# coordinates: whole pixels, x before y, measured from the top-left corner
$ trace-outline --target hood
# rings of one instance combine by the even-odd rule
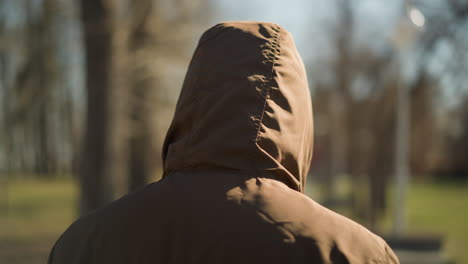
[[[216,25],[202,35],[189,66],[177,104],[174,117],[166,136],[162,152],[165,177],[173,171],[188,168],[221,168],[245,171],[256,176],[262,175],[274,178],[299,191],[303,191],[312,155],[313,132],[311,99],[304,66],[290,33],[276,24],[259,22],[229,22]]]

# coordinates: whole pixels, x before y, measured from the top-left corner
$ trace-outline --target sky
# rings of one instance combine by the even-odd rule
[[[330,44],[329,39],[331,27],[337,20],[336,1],[310,0],[258,0],[254,1],[248,0],[239,0],[235,1],[227,0],[211,0],[220,11],[215,15],[213,20],[218,22],[222,21],[241,20],[253,20],[274,22],[279,24],[291,32],[295,39],[298,49],[305,60],[316,58],[320,54],[326,56],[330,52],[329,48]],[[373,40],[376,48],[391,35],[390,30],[398,17],[400,9],[401,1],[397,1],[353,0],[353,6],[357,18],[355,22],[357,31],[357,38],[368,37],[370,33],[374,36]]]
[[[208,0],[214,7],[214,11],[200,32],[196,32],[192,47],[194,48],[201,32],[214,24],[224,21],[243,20],[271,21],[279,24],[291,32],[295,39],[297,47],[306,64],[318,67],[335,55],[335,48],[332,40],[334,28],[338,19],[336,5],[338,0],[327,1],[323,0]],[[382,1],[372,0],[344,0],[351,1],[355,16],[354,27],[355,45],[362,46],[373,49],[378,52],[384,49],[395,48],[392,39],[395,35],[395,26],[405,18],[405,13],[403,7],[403,0]],[[65,30],[66,34],[61,37],[65,43],[63,51],[65,56],[69,57],[66,67],[70,67],[71,90],[75,94],[74,98],[81,97],[78,87],[83,85],[81,78],[82,73],[80,66],[83,62],[79,41],[80,37],[77,30]],[[2,26],[9,28],[21,26],[26,15],[17,0],[0,0],[0,18]],[[411,59],[409,55],[404,70],[409,76],[414,69],[411,63]],[[436,57],[431,66],[436,71],[442,67],[443,60]],[[442,45],[439,52],[442,59],[451,47]],[[449,77],[442,76],[443,82],[450,86]],[[41,0],[27,0],[37,4],[39,11]],[[69,25],[75,28],[80,27],[69,20]],[[438,0],[423,2],[426,3],[437,3]],[[435,11],[440,12],[441,9],[435,8]],[[411,35],[417,35],[415,30]],[[72,53],[77,56],[68,56]]]

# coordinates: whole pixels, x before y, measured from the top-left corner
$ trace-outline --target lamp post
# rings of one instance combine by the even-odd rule
[[[410,100],[407,87],[401,79],[401,74],[398,72],[397,93],[396,118],[396,123],[395,134],[396,138],[394,163],[395,183],[394,217],[393,224],[393,235],[400,238],[404,233],[406,226],[406,195],[407,185],[409,181],[409,145],[410,123]],[[394,46],[398,50],[397,69],[397,73],[401,68],[401,64],[402,56],[400,55],[405,49],[415,38],[416,29],[424,25],[425,19],[422,13],[417,9],[411,6],[410,1],[405,1],[404,14],[393,36]]]

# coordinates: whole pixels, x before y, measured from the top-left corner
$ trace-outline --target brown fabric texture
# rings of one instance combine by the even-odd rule
[[[398,263],[397,257],[383,240],[358,224],[321,206],[303,194],[312,154],[312,107],[305,69],[291,36],[285,29],[273,23],[253,22],[227,22],[215,26],[204,33],[192,58],[163,148],[164,175],[163,179],[81,218],[71,225],[59,239],[50,254],[49,263],[58,264],[91,263],[277,263]]]

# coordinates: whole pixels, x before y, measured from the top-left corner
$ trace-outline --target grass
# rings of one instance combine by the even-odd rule
[[[76,183],[69,179],[48,181],[42,180],[23,180],[9,181],[5,193],[5,183],[0,182],[0,263],[18,264],[29,263],[27,264],[45,263],[50,249],[57,238],[76,217],[77,191]],[[445,238],[444,249],[445,255],[457,263],[468,264],[468,250],[466,250],[468,243],[468,185],[463,185],[447,183],[413,183],[408,194],[408,232],[414,234],[428,233],[441,235]],[[382,223],[383,228],[389,230],[391,217],[387,216]]]
[[[412,185],[408,198],[408,233],[418,234],[428,232],[442,235],[444,238],[444,254],[458,263],[468,264],[468,185],[464,184],[446,183],[418,183]]]
[[[76,215],[75,210],[77,191],[76,184],[70,180],[41,181],[35,180],[17,180],[19,181],[0,182],[0,263],[18,264],[29,263],[27,264],[46,263],[49,251],[60,234],[74,219]]]
[[[458,182],[437,182],[428,181],[424,182],[413,182],[409,187],[407,195],[407,204],[406,213],[407,217],[406,232],[407,236],[428,237],[442,237],[443,241],[443,255],[458,264],[468,264],[468,183]],[[386,211],[385,216],[379,222],[377,228],[380,234],[390,234],[392,229],[392,214],[393,208],[391,204]],[[312,186],[309,190],[312,197],[320,201],[324,195],[320,186]],[[349,191],[349,183],[343,181],[338,184],[338,193],[344,197]],[[349,208],[344,208],[340,207],[337,211],[353,219],[354,218]],[[389,202],[394,201],[391,198]]]

